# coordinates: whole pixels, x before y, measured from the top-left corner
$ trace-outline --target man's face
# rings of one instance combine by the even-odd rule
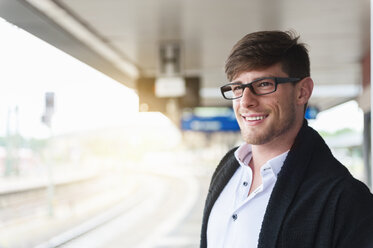
[[[237,120],[239,124],[243,138],[247,143],[255,145],[261,145],[269,143],[275,140],[279,141],[283,138],[287,137],[296,124],[296,111],[299,111],[299,107],[296,103],[296,93],[294,85],[291,82],[277,85],[277,90],[271,94],[259,96],[253,94],[249,88],[245,88],[242,98],[237,99],[233,101],[233,106]],[[237,82],[248,83],[256,79],[264,77],[289,77],[286,73],[283,72],[280,63],[262,70],[256,70],[240,73],[233,81]]]

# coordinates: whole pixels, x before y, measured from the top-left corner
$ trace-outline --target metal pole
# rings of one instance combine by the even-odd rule
[[[372,70],[373,69],[372,62],[370,62],[370,119],[372,122],[373,118],[373,113],[372,109],[373,103],[373,96],[372,81],[373,77]],[[373,25],[373,16],[372,18],[373,11],[372,6],[373,0],[370,0],[370,60],[372,59],[372,55],[373,39],[372,35]],[[373,193],[373,174],[372,161],[373,163],[372,157],[371,158],[370,171],[370,189]],[[372,141],[373,141],[372,136],[373,126],[371,123],[370,128],[370,143],[373,144]],[[370,156],[371,156],[373,155],[373,154],[372,150],[373,146],[372,144],[370,147]]]
[[[42,122],[48,127],[49,131],[48,147],[49,146],[51,146],[51,141],[53,137],[52,126],[52,116],[54,112],[54,93],[52,92],[46,92],[45,97],[45,112],[42,117]],[[48,201],[48,208],[49,216],[52,217],[54,216],[54,210],[53,206],[54,200],[54,186],[52,162],[50,152],[46,154],[47,175],[48,177],[47,195]]]
[[[53,217],[54,215],[54,182],[53,175],[52,160],[50,156],[50,154],[47,154],[47,168],[48,184],[47,188],[48,208],[48,213],[49,217]],[[49,134],[48,145],[51,145],[51,141],[53,136],[52,133],[52,129],[50,125],[49,128]]]
[[[364,114],[364,120],[363,141],[363,149],[364,159],[365,177],[364,181],[368,186],[372,185],[372,182],[373,178],[370,176],[372,172],[371,171],[371,152],[370,154],[371,148],[371,114],[372,113],[368,112]]]

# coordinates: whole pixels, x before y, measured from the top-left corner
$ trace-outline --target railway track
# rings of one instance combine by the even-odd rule
[[[6,236],[5,229],[14,238],[8,238],[9,242],[0,243],[0,247],[10,247],[14,248],[29,247],[43,248],[52,247],[150,247],[182,221],[194,205],[197,199],[199,185],[194,176],[182,171],[177,172],[166,168],[162,171],[156,168],[152,170],[132,170],[126,171],[125,175],[117,172],[55,186],[55,217],[48,220],[45,199],[47,187],[35,188],[30,191],[16,192],[8,195],[9,199],[2,199],[4,206],[0,209],[0,214],[3,218],[3,228],[0,227],[0,241]],[[8,215],[11,211],[1,211],[12,206],[23,206],[13,213],[13,221],[18,218],[19,223],[31,223],[41,219],[47,219],[47,224],[39,226],[41,231],[37,233],[36,228],[23,228],[26,230],[9,230],[12,218]],[[54,228],[47,229],[53,221]],[[95,205],[95,210],[89,209]],[[13,223],[15,227],[20,224]]]

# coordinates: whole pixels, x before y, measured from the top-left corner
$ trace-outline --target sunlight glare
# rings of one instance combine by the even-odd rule
[[[317,130],[322,131],[333,133],[337,131],[345,128],[349,128],[358,132],[362,132],[364,123],[363,116],[363,111],[359,107],[356,101],[348,101],[348,102],[341,104],[337,106],[324,111],[320,112],[315,120],[309,120],[310,127],[311,126]]]
[[[17,123],[19,132],[22,136],[31,137],[43,137],[48,136],[48,130],[41,122],[41,117],[44,111],[45,92],[55,92],[55,113],[52,120],[53,133],[58,134],[80,130],[104,127],[110,125],[116,125],[127,122],[138,110],[138,97],[133,90],[121,84],[52,46],[0,18],[0,28],[2,35],[0,42],[0,67],[2,72],[0,76],[0,119],[5,120],[12,118],[11,122]],[[0,126],[0,135],[5,135],[7,131],[7,121],[1,121]]]

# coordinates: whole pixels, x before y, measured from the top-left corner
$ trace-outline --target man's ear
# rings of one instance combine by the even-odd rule
[[[312,79],[310,77],[306,77],[296,84],[297,93],[296,97],[297,104],[302,105],[306,104],[311,96],[313,89],[314,84]]]

